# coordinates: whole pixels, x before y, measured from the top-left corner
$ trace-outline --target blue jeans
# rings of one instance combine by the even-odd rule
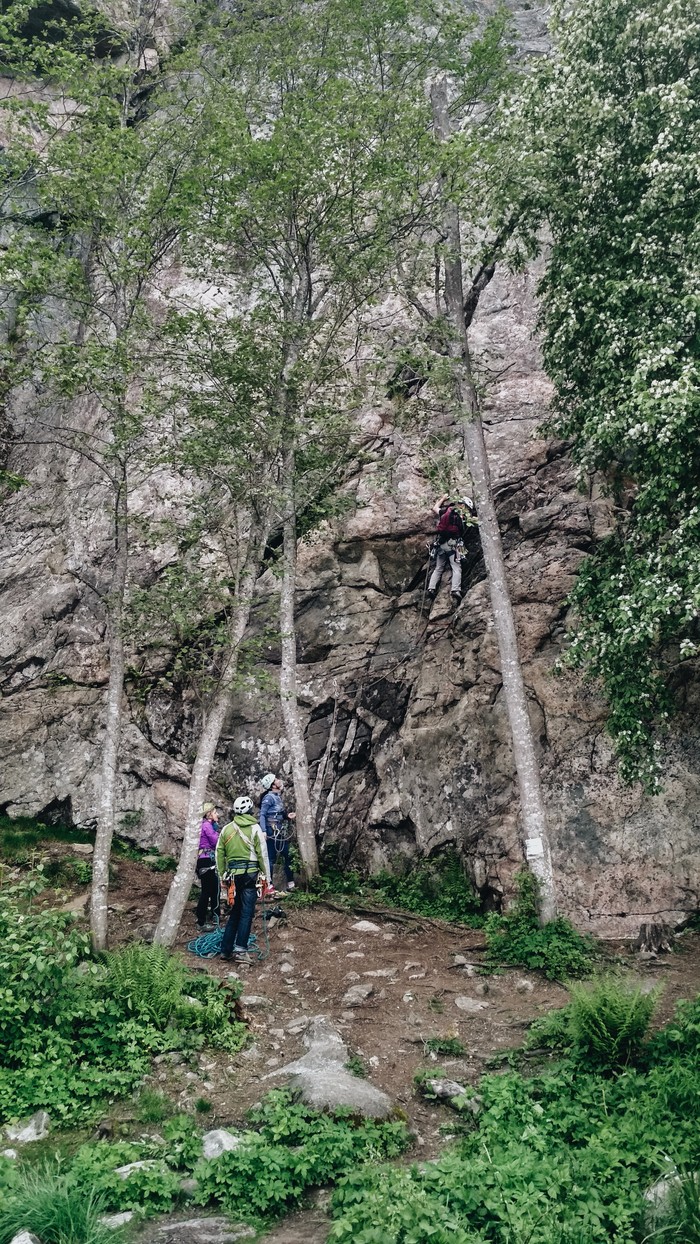
[[[284,868],[285,878],[287,883],[294,880],[294,875],[291,866],[289,857],[290,841],[281,842],[273,836],[266,836],[270,867],[270,873],[274,880],[274,870],[276,861],[279,855],[282,859]]]
[[[233,907],[224,932],[221,950],[222,955],[230,955],[234,950],[247,950],[257,897],[256,884],[257,872],[235,876],[235,897]]]

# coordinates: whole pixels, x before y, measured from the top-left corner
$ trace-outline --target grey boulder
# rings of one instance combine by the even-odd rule
[[[27,1144],[45,1139],[49,1135],[50,1117],[46,1111],[40,1110],[29,1118],[17,1124],[6,1126],[4,1130],[7,1138],[20,1144]]]
[[[351,1074],[344,1066],[349,1052],[340,1035],[327,1017],[318,1016],[311,1020],[303,1039],[307,1052],[299,1059],[270,1073],[264,1078],[283,1077],[288,1079],[306,1104],[320,1110],[347,1108],[364,1117],[384,1119],[392,1112],[392,1102],[388,1095],[368,1082]]]
[[[211,1160],[217,1158],[225,1152],[234,1150],[239,1147],[242,1142],[242,1137],[222,1128],[212,1130],[204,1134],[202,1138],[204,1158]]]

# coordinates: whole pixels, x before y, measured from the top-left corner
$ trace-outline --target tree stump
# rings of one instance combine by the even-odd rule
[[[672,948],[672,930],[666,925],[662,923],[642,923],[635,945],[638,950],[650,953],[669,953]]]

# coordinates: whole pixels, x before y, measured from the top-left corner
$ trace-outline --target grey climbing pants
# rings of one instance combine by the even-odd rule
[[[435,567],[429,581],[428,590],[432,592],[437,590],[443,572],[448,562],[451,569],[451,592],[461,595],[461,584],[462,580],[461,561],[456,545],[446,546],[440,545],[437,551]]]

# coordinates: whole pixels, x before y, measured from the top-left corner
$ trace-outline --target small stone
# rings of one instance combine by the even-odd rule
[[[489,990],[489,986],[487,982],[483,981],[478,981],[474,987],[474,991],[476,995],[482,997],[488,994]]]
[[[356,1018],[354,1011],[350,1010],[346,1010],[341,1012],[341,1019],[346,1022],[354,1021]]]
[[[415,996],[412,992],[408,991],[403,994],[402,1001],[405,1003],[410,1003],[415,1000]]]
[[[71,851],[76,854],[88,856],[92,855],[94,851],[94,846],[90,843],[75,843],[71,845]]]
[[[215,1129],[203,1134],[202,1141],[204,1158],[211,1160],[220,1156],[225,1152],[237,1149],[242,1144],[242,1138],[226,1129]]]
[[[526,978],[521,978],[515,982],[515,988],[518,993],[523,994],[528,994],[533,992],[535,987],[532,981]]]
[[[360,981],[360,974],[354,971],[351,971],[345,974],[345,979],[349,981]]]
[[[463,955],[459,954],[455,954],[453,957],[453,962],[455,966],[468,966],[468,960]]]
[[[410,974],[408,978],[410,980],[423,979],[426,975],[426,971],[422,969],[422,971],[415,973]]]
[[[120,1176],[121,1180],[127,1180],[132,1173],[137,1170],[151,1170],[155,1169],[160,1170],[164,1169],[164,1165],[162,1161],[158,1159],[145,1159],[132,1162],[116,1168],[114,1173]]]
[[[281,1060],[276,1057],[269,1057],[265,1062],[265,1067],[273,1068],[279,1065]]]
[[[455,998],[455,1005],[461,1010],[467,1013],[475,1014],[481,1011],[487,1007],[488,1003],[484,1002],[472,997],[462,995]]]
[[[360,920],[351,926],[354,931],[365,933],[378,933],[382,932],[381,927],[371,921],[365,920]]]
[[[248,994],[250,995],[242,995],[240,999],[241,1004],[249,1009],[260,1009],[270,1007],[272,1004],[270,999],[261,995]]]
[[[293,975],[294,971],[294,966],[287,962],[281,964],[279,969],[281,974],[286,976]]]
[[[335,931],[328,935],[324,940],[328,943],[333,943],[339,941],[341,938],[341,932]]]
[[[258,1045],[254,1044],[241,1053],[241,1057],[248,1062],[254,1063],[258,1061],[262,1058],[262,1053]]]
[[[13,1160],[17,1159],[18,1155],[18,1151],[12,1148],[9,1148],[2,1150],[0,1156],[1,1156],[9,1160]]]
[[[292,1035],[300,1035],[308,1026],[310,1021],[308,1017],[304,1016],[300,1016],[286,1025],[285,1030],[286,1033]]]
[[[393,933],[383,933],[383,940],[387,941],[391,941],[395,940],[396,935]]]
[[[41,1244],[38,1238],[32,1233],[24,1230],[14,1236],[10,1243],[11,1244]]]
[[[170,1221],[157,1229],[154,1238],[165,1244],[234,1244],[240,1240],[254,1238],[257,1233],[255,1228],[241,1224],[232,1223],[229,1218],[208,1216],[189,1220]]]
[[[407,972],[412,971],[419,969],[422,969],[422,963],[415,961],[409,961],[405,963],[403,971]]]
[[[281,1040],[285,1040],[285,1030],[282,1028],[272,1028],[268,1031],[272,1037]]]
[[[134,1212],[129,1210],[113,1214],[101,1216],[99,1219],[101,1225],[109,1229],[115,1230],[120,1228],[130,1222],[134,1216]]]
[[[355,984],[346,992],[342,1000],[342,1007],[349,1008],[359,1006],[364,1002],[367,1001],[374,991],[374,987],[369,984]]]
[[[199,1186],[199,1181],[193,1177],[186,1177],[181,1180],[179,1185],[181,1192],[187,1195],[191,1195],[195,1193]]]
[[[366,957],[363,952],[354,951],[356,952],[349,952],[346,956],[346,958],[357,959]]]
[[[366,971],[362,973],[363,976],[373,978],[381,978],[383,979],[390,978],[396,975],[397,968],[389,968]]]
[[[27,1144],[45,1139],[49,1135],[50,1117],[46,1111],[40,1110],[29,1118],[17,1124],[4,1127],[5,1133],[9,1140],[13,1140],[20,1144]]]

